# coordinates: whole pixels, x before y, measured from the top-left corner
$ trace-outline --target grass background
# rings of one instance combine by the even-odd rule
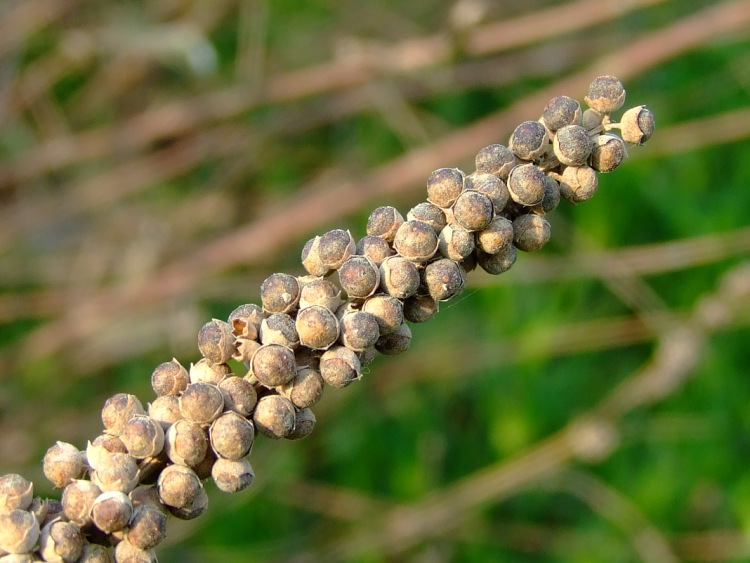
[[[99,409],[108,395],[128,391],[150,401],[150,370],[175,356],[185,365],[198,359],[195,336],[206,319],[225,318],[239,303],[257,302],[260,283],[271,272],[302,273],[298,255],[306,239],[332,228],[349,228],[359,238],[371,208],[388,203],[405,211],[424,198],[424,181],[434,168],[456,165],[470,172],[477,149],[505,140],[517,122],[537,118],[548,98],[562,93],[582,99],[589,81],[600,73],[621,76],[628,92],[626,107],[645,103],[656,113],[657,131],[646,147],[634,147],[622,168],[602,177],[596,198],[575,208],[564,203],[552,215],[553,241],[539,253],[521,254],[513,270],[495,279],[476,271],[465,294],[443,306],[434,321],[413,327],[413,347],[401,357],[376,359],[361,382],[344,390],[330,389],[316,409],[317,430],[303,442],[258,442],[250,459],[258,475],[250,490],[229,497],[211,488],[209,511],[194,522],[170,522],[168,539],[158,550],[160,561],[555,561],[594,562],[745,561],[750,559],[750,436],[748,209],[750,205],[750,1],[426,1],[156,1],[5,0],[0,15],[0,472],[22,472],[44,495],[54,495],[41,474],[40,457],[55,439],[81,446],[100,432]]]

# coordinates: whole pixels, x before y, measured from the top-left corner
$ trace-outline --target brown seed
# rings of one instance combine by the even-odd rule
[[[287,347],[276,344],[268,344],[260,347],[253,356],[250,363],[250,369],[262,384],[268,387],[273,387],[284,384],[294,377],[296,365],[293,351]],[[302,332],[298,324],[298,333]],[[308,311],[312,308],[308,308],[303,311]]]
[[[401,256],[392,256],[383,261],[380,267],[380,281],[382,289],[392,296],[398,299],[404,299],[416,293],[419,287],[420,281],[419,271],[415,263]]]
[[[0,513],[9,511],[15,509],[20,509],[24,510],[28,509],[33,497],[33,483],[27,480],[18,474],[6,474],[0,478]]]
[[[316,236],[304,245],[301,256],[302,265],[309,274],[315,276],[326,276],[331,272],[331,268],[323,263],[320,253],[321,236]]]
[[[327,308],[334,312],[342,302],[340,289],[328,279],[315,279],[304,284],[301,289],[299,304],[299,309],[304,309],[313,305],[319,305]]]
[[[164,431],[160,423],[152,419],[146,415],[136,415],[127,422],[120,437],[130,454],[135,457],[141,459],[158,455],[162,450],[164,446]]]
[[[228,411],[232,411],[244,416],[250,415],[257,402],[257,393],[254,387],[244,379],[236,376],[231,376],[222,381],[218,386],[224,399],[224,408]]]
[[[645,143],[653,134],[655,127],[655,123],[653,113],[645,106],[641,105],[627,110],[623,115],[620,121],[622,137],[626,142],[638,145]]]
[[[549,176],[545,176],[545,192],[542,201],[538,204],[530,208],[535,213],[542,214],[546,214],[557,208],[559,204],[561,196],[559,184],[557,181]]]
[[[299,367],[294,378],[279,388],[279,393],[283,396],[291,400],[294,405],[299,408],[305,408],[313,405],[320,399],[323,393],[323,380],[321,375],[315,368],[307,367]]]
[[[213,363],[220,364],[225,363],[233,356],[235,343],[232,328],[228,323],[217,319],[213,319],[203,325],[198,334],[198,346],[200,351],[203,356]]]
[[[438,235],[447,222],[446,216],[443,210],[438,206],[430,202],[421,202],[411,209],[407,214],[407,220],[414,220],[421,221],[430,225]]]
[[[121,530],[126,527],[129,523],[133,513],[133,508],[132,503],[127,494],[117,491],[104,492],[95,499],[91,509],[91,515],[93,523],[101,530],[106,533],[110,533]]]
[[[106,433],[97,437],[92,441],[88,442],[86,453],[86,460],[90,469],[97,469],[101,460],[109,453],[127,453],[127,449],[121,439],[115,436]]]
[[[495,254],[512,244],[513,236],[513,229],[512,222],[504,217],[500,216],[496,216],[486,228],[476,234],[476,243],[478,248],[483,252],[489,254]]]
[[[515,167],[510,173],[507,184],[512,200],[520,204],[526,206],[532,206],[541,202],[544,196],[545,184],[545,174],[540,168],[531,163],[527,163]]]
[[[493,206],[492,202],[488,196],[477,191],[467,190],[462,193],[457,199],[453,208],[453,213],[456,223],[468,231],[474,231],[481,230],[487,226],[493,217]]]
[[[288,274],[280,273],[275,273],[265,279],[261,286],[261,300],[265,311],[269,313],[288,313],[295,309],[299,299],[300,286],[297,278]]]
[[[208,502],[208,497],[205,489],[201,487],[194,501],[187,506],[181,507],[168,506],[169,512],[178,519],[189,520],[196,518],[203,514],[207,510]],[[123,541],[118,544],[117,548],[126,543],[126,541]],[[141,552],[144,553],[152,553],[150,552]],[[154,561],[156,561],[154,556]]]
[[[387,355],[396,355],[404,352],[408,349],[411,342],[412,336],[411,330],[407,324],[403,324],[393,332],[380,338],[375,345],[376,350]]]
[[[260,336],[260,340],[263,345],[270,344],[278,344],[284,346],[293,350],[299,346],[299,336],[296,329],[294,320],[288,313],[274,313],[265,318],[261,325]]]
[[[387,334],[394,331],[399,326],[403,323],[403,304],[397,299],[389,295],[376,295],[367,299],[362,306],[362,311],[373,314],[376,318],[378,323],[380,335]]]
[[[233,357],[236,361],[241,362],[248,368],[251,359],[254,354],[261,345],[258,341],[251,339],[247,339],[239,336],[236,341],[236,351]]]
[[[441,232],[439,238],[439,253],[444,257],[457,261],[461,261],[472,253],[475,247],[475,239],[474,234],[458,224],[448,224]]]
[[[379,337],[379,327],[377,318],[373,314],[360,310],[352,309],[343,313],[340,318],[341,334],[340,341],[345,346],[355,351],[362,351],[371,346],[373,346]]]
[[[481,149],[477,154],[475,160],[476,170],[478,174],[492,174],[505,181],[508,177],[510,171],[517,163],[516,157],[508,147],[498,144],[494,144]]]
[[[385,258],[395,253],[386,239],[380,236],[368,235],[359,240],[356,247],[356,254],[365,256],[372,260],[375,264],[380,265]],[[334,310],[335,308],[328,307]]]
[[[510,195],[506,183],[496,175],[492,174],[482,174],[476,173],[466,177],[466,189],[475,191],[484,194],[490,198],[495,213],[502,211],[510,199]]]
[[[179,401],[181,412],[184,418],[190,421],[205,425],[209,424],[222,412],[224,404],[222,394],[215,385],[206,383],[191,383],[180,397]]]
[[[368,236],[377,236],[382,238],[388,243],[392,242],[396,232],[400,225],[404,222],[404,218],[394,207],[388,206],[375,208],[368,218],[366,230]]]
[[[442,208],[447,208],[451,207],[464,188],[464,176],[463,172],[455,168],[442,168],[432,172],[427,181],[427,187],[428,201]]]
[[[248,455],[253,444],[255,432],[252,422],[231,411],[223,414],[212,423],[209,432],[211,446],[218,457],[237,460]]]
[[[549,145],[549,138],[545,127],[537,121],[525,121],[517,126],[510,138],[509,147],[514,154],[523,160],[532,161],[538,159],[547,152]]]
[[[380,275],[378,267],[373,261],[364,256],[351,256],[338,270],[340,284],[343,290],[350,298],[363,299],[373,294],[380,283]]]
[[[196,466],[205,456],[208,444],[205,430],[199,424],[184,419],[176,422],[167,430],[165,441],[165,450],[166,454],[173,463],[189,466]]]
[[[148,550],[152,549],[166,538],[166,516],[162,511],[150,506],[144,506],[135,507],[133,514],[126,536],[126,540],[136,548],[142,550]]]
[[[157,488],[161,502],[170,507],[181,508],[190,507],[197,498],[203,488],[199,479],[193,470],[183,465],[174,464],[166,467],[161,473],[157,481]]]
[[[137,414],[146,414],[143,406],[139,399],[134,395],[119,393],[106,400],[101,413],[102,421],[106,432],[117,436],[121,433],[124,426],[131,417]]]
[[[58,441],[46,451],[43,461],[43,471],[48,480],[57,488],[61,489],[74,480],[78,479],[83,475],[84,467],[82,454],[76,447],[71,444]]]
[[[622,84],[615,76],[600,76],[593,80],[589,87],[588,95],[584,99],[589,107],[602,114],[608,114],[621,108],[625,100],[626,93]]]
[[[568,125],[580,125],[582,117],[582,112],[581,107],[578,101],[567,96],[558,96],[551,99],[546,106],[542,115],[542,120],[544,124],[550,131],[555,132]]]
[[[287,439],[296,440],[306,437],[312,433],[316,422],[316,418],[313,412],[308,408],[304,408],[297,411],[294,430],[290,434],[286,436]]]
[[[158,396],[169,395],[177,395],[183,391],[189,382],[189,376],[187,370],[175,359],[171,360],[173,361],[160,363],[154,370],[151,377],[152,388]]]
[[[97,468],[91,475],[91,480],[103,491],[119,491],[127,493],[134,489],[138,483],[138,479],[139,467],[134,457],[126,453],[111,453],[102,455],[98,462]]]
[[[216,462],[213,467],[211,476],[217,487],[224,492],[231,493],[238,492],[247,488],[252,484],[255,476],[252,466],[247,459],[232,460],[220,458]]]
[[[42,529],[39,538],[39,552],[44,561],[76,561],[82,552],[83,546],[83,539],[80,528],[71,522],[58,520],[46,524]]]
[[[409,321],[415,323],[425,322],[433,318],[438,311],[438,303],[428,295],[414,295],[404,301],[403,310],[404,318]]]
[[[598,188],[598,177],[596,171],[588,166],[583,166],[579,167],[566,167],[563,172],[560,178],[559,188],[561,196],[569,202],[575,204],[588,200],[595,194]]]
[[[314,305],[298,312],[296,322],[296,328],[302,345],[313,349],[324,350],[331,346],[339,338],[339,323],[334,314],[328,308],[318,305]],[[293,371],[286,380],[277,384],[280,385],[290,380],[295,376]]]
[[[27,553],[32,551],[40,535],[40,530],[38,521],[33,513],[19,509],[14,509],[8,512],[0,514],[0,553],[20,554]]]
[[[260,399],[253,415],[253,421],[257,430],[267,437],[275,439],[283,438],[288,435],[294,430],[295,418],[295,410],[292,402],[288,399],[279,395],[267,395]]]
[[[66,518],[80,527],[86,526],[92,522],[90,512],[94,502],[101,493],[101,489],[95,484],[88,480],[75,480],[68,484],[63,491],[61,499],[62,504],[62,508]]]
[[[200,382],[209,383],[216,385],[228,376],[232,374],[231,368],[228,364],[224,363],[217,364],[206,358],[203,358],[195,364],[191,365],[189,372],[190,383],[196,383]]]
[[[556,134],[553,141],[553,150],[555,155],[561,164],[568,166],[580,166],[586,164],[587,160],[593,149],[593,144],[587,130],[581,126],[577,125],[567,125],[559,130]]]
[[[255,339],[258,333],[262,319],[265,318],[266,314],[261,307],[255,304],[245,304],[238,307],[229,315],[228,322],[232,327],[233,333],[237,338],[241,336],[252,339]]]
[[[550,224],[544,217],[536,214],[519,215],[513,222],[514,234],[514,245],[520,250],[528,252],[540,249],[545,244],[549,241],[550,235]]]
[[[334,387],[341,388],[345,387],[361,377],[361,365],[356,353],[352,350],[343,346],[336,346],[326,351],[321,357],[320,364],[320,373],[325,382]]]
[[[448,259],[441,259],[427,265],[423,273],[423,282],[430,296],[436,301],[442,301],[450,299],[461,292],[464,288],[466,284],[466,275],[462,267],[455,261]]]
[[[331,270],[337,269],[356,251],[356,245],[354,239],[349,231],[339,229],[335,229],[322,235],[320,241],[319,255],[322,263]]]
[[[416,262],[424,262],[430,259],[436,253],[438,245],[438,238],[434,230],[429,224],[418,221],[406,221],[399,228],[394,239],[394,249],[403,257]]]
[[[598,135],[594,140],[594,147],[592,151],[590,160],[592,168],[603,173],[610,172],[617,168],[628,155],[627,150],[623,141],[620,137],[612,133]]]

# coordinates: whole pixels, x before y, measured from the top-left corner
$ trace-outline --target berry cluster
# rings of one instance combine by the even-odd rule
[[[563,198],[575,204],[589,199],[597,189],[597,172],[612,172],[627,155],[625,143],[641,144],[651,136],[654,126],[653,114],[642,105],[626,111],[618,124],[609,117],[624,103],[625,91],[617,78],[605,76],[595,79],[585,100],[590,108],[582,111],[578,101],[563,95],[549,101],[539,120],[520,123],[506,146],[493,144],[478,152],[474,174],[447,167],[432,172],[427,182],[427,200],[413,207],[404,218],[394,207],[379,207],[368,216],[367,235],[357,242],[348,230],[333,230],[309,240],[301,253],[306,276],[273,273],[261,285],[261,305],[241,305],[224,321],[214,319],[199,329],[198,344],[202,359],[186,370],[176,359],[156,366],[151,379],[156,398],[145,408],[135,395],[118,394],[107,400],[102,410],[103,433],[88,444],[85,452],[59,441],[44,456],[44,474],[62,493],[60,501],[34,497],[32,483],[13,473],[0,478],[0,561],[155,562],[154,548],[165,536],[168,516],[191,520],[206,511],[208,499],[202,482],[210,477],[221,491],[237,492],[251,485],[255,474],[247,459],[257,434],[276,439],[300,439],[311,433],[317,420],[311,410],[327,386],[343,388],[361,377],[362,369],[378,352],[394,356],[407,350],[412,336],[408,323],[427,322],[438,310],[438,303],[458,295],[466,285],[466,273],[478,266],[490,274],[501,274],[515,263],[518,251],[536,251],[550,239],[550,226],[545,217]],[[227,363],[233,359],[249,370],[240,378]]]

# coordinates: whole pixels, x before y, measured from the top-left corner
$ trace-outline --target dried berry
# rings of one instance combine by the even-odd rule
[[[152,506],[143,505],[135,507],[126,536],[126,540],[133,546],[141,550],[148,550],[152,549],[162,541],[166,536],[166,515]]]
[[[553,150],[555,155],[561,164],[568,166],[580,166],[586,164],[588,158],[592,151],[593,147],[591,139],[587,130],[578,125],[567,125],[559,130],[555,136],[553,142]]]
[[[174,463],[189,466],[196,466],[205,456],[208,445],[208,441],[204,430],[199,424],[186,420],[180,420],[171,425],[166,433],[165,442],[165,451],[170,460]]]
[[[213,319],[203,325],[198,334],[198,346],[201,354],[211,362],[218,364],[226,363],[232,356],[234,352],[234,338],[231,325],[223,321],[217,319]]]
[[[255,432],[252,422],[231,411],[223,414],[214,421],[209,429],[210,443],[213,450],[219,458],[223,458],[236,460],[246,456],[250,451],[253,443]]]
[[[498,275],[510,269],[518,258],[516,248],[513,244],[509,244],[501,248],[497,253],[489,254],[481,251],[477,253],[477,262],[481,268],[491,275]]]
[[[140,401],[135,395],[119,393],[106,400],[101,413],[101,417],[106,432],[117,436],[121,433],[124,426],[131,417],[137,414],[145,414],[145,411]]]
[[[486,228],[476,234],[476,243],[478,248],[482,251],[488,254],[494,254],[499,252],[504,248],[511,244],[513,239],[513,229],[511,221],[501,216],[496,216]]]
[[[287,383],[281,386],[278,390],[281,395],[291,400],[294,405],[299,408],[305,408],[313,405],[320,399],[323,393],[323,378],[317,370],[308,366],[298,368],[295,377]]]
[[[338,272],[340,284],[343,290],[350,298],[363,299],[373,294],[380,283],[380,274],[378,266],[371,260],[364,256],[352,256],[339,268]]]
[[[30,552],[34,547],[40,535],[40,531],[39,524],[34,514],[25,510],[19,509],[13,509],[0,515],[0,549],[6,553],[17,554]]]
[[[103,491],[119,491],[127,493],[134,489],[138,482],[138,474],[139,470],[138,465],[134,457],[126,453],[106,453],[100,456],[96,470],[91,475],[91,480]]]
[[[262,321],[260,332],[260,340],[263,345],[272,344],[278,344],[294,350],[300,343],[294,319],[288,314],[284,313],[275,313],[270,315]]]
[[[46,561],[58,561],[71,562],[76,561],[82,552],[83,546],[83,538],[80,529],[74,523],[57,520],[46,524],[42,529],[39,538],[39,551],[42,557]]]
[[[76,447],[71,444],[58,441],[58,442],[47,450],[43,460],[43,471],[48,480],[57,488],[62,489],[70,482],[81,477],[84,470],[83,458],[82,454]]]
[[[582,115],[581,107],[578,101],[567,96],[557,96],[550,100],[544,109],[541,120],[548,129],[553,133],[566,126],[571,125],[581,125]]]
[[[362,351],[371,346],[373,346],[379,337],[379,329],[378,320],[373,314],[360,310],[352,309],[343,313],[340,318],[341,334],[340,341],[345,346],[355,351]],[[417,281],[419,277],[417,273]]]
[[[228,411],[232,411],[244,416],[250,415],[257,402],[257,393],[254,387],[244,379],[236,376],[231,376],[222,381],[218,386],[224,399],[224,408]]]
[[[451,298],[458,294],[464,289],[466,282],[466,276],[462,267],[455,261],[448,259],[441,259],[427,265],[423,273],[423,282],[430,296],[436,301],[443,301]]]
[[[407,324],[403,324],[391,333],[380,337],[375,345],[376,350],[386,355],[396,355],[405,352],[409,347],[411,342],[412,336],[411,330]]]
[[[401,256],[392,256],[383,261],[380,267],[380,281],[382,289],[392,296],[398,299],[404,299],[415,294],[419,287],[420,281],[419,271],[415,263]]]
[[[594,110],[589,108],[584,111],[582,117],[581,126],[585,128],[587,131],[591,132],[599,129],[603,121],[604,115]]]
[[[304,309],[313,305],[319,305],[327,308],[334,312],[342,302],[340,289],[333,283],[327,279],[315,279],[304,284],[301,289],[299,304],[299,309]]]
[[[367,299],[362,306],[362,310],[375,316],[378,323],[380,335],[387,334],[393,331],[403,323],[403,306],[399,300],[389,295],[376,295]]]
[[[198,517],[206,511],[208,504],[208,497],[205,489],[201,487],[192,503],[183,507],[167,506],[170,513],[177,518],[184,520],[190,520]]]
[[[94,483],[88,480],[75,480],[67,485],[63,491],[61,499],[62,507],[65,517],[70,521],[81,527],[86,526],[92,522],[90,512],[94,502],[102,492],[100,488]]]
[[[506,183],[497,176],[490,174],[482,174],[476,173],[466,177],[466,189],[475,191],[483,194],[490,198],[495,213],[501,212],[510,199],[510,195]]]
[[[189,376],[187,371],[175,358],[172,361],[159,364],[154,370],[151,377],[151,384],[153,389],[157,396],[170,395],[176,395],[183,392],[189,381]]]
[[[598,188],[598,177],[596,171],[588,166],[583,166],[579,167],[566,167],[563,172],[560,178],[559,188],[561,196],[570,203],[575,204],[588,200],[595,194]]]
[[[549,147],[549,138],[545,127],[537,121],[525,121],[517,126],[510,138],[509,145],[510,150],[522,160],[532,161],[538,159],[546,153]]]
[[[265,279],[261,286],[260,292],[263,309],[269,313],[288,313],[296,308],[299,298],[300,287],[297,278],[288,274],[280,273],[275,273]]]
[[[492,174],[503,180],[507,180],[510,171],[517,163],[516,157],[508,147],[498,144],[494,144],[481,149],[477,154],[475,160],[476,170],[478,174]]]
[[[397,230],[404,221],[403,217],[398,210],[390,206],[385,206],[374,209],[368,218],[366,230],[367,235],[380,237],[389,243],[392,242]]]
[[[518,217],[513,221],[514,236],[514,245],[520,250],[528,252],[538,250],[547,243],[550,237],[550,224],[542,215],[533,214],[522,215]]]
[[[255,476],[252,466],[246,458],[234,460],[219,458],[213,466],[211,476],[219,490],[229,493],[238,492],[247,488],[252,484]]]
[[[205,383],[191,383],[180,397],[179,401],[181,413],[185,419],[201,424],[209,424],[223,411],[223,396],[216,385]]]
[[[368,235],[359,240],[356,247],[356,252],[358,255],[365,256],[373,261],[375,264],[380,265],[384,259],[393,254],[394,252],[389,243],[386,239],[380,236]],[[328,307],[333,310],[337,307]],[[393,234],[395,235],[395,230]]]
[[[453,213],[456,223],[468,231],[475,231],[484,229],[489,223],[493,216],[493,206],[492,202],[488,196],[477,191],[469,190],[465,190],[457,199],[453,208]]]
[[[258,431],[269,438],[277,439],[282,438],[288,435],[294,430],[295,418],[295,410],[291,401],[283,396],[277,395],[267,395],[260,399],[253,415],[253,422]]]
[[[633,144],[639,145],[644,143],[649,140],[653,133],[655,127],[654,114],[645,106],[641,105],[630,109],[624,112],[620,121],[621,132],[624,141]]]
[[[133,508],[132,503],[128,495],[118,491],[109,491],[103,493],[96,498],[91,509],[91,517],[93,522],[98,528],[106,533],[114,532],[125,528],[129,523],[133,513]]]
[[[406,258],[415,262],[424,262],[430,259],[436,253],[438,245],[438,238],[434,230],[429,224],[418,221],[406,221],[399,228],[394,239],[394,247],[398,254]]]
[[[622,84],[615,76],[599,76],[590,84],[588,94],[584,99],[590,108],[602,114],[608,114],[621,108],[625,100],[626,93]]]
[[[457,261],[461,261],[472,253],[475,247],[475,239],[474,234],[458,224],[449,224],[441,232],[439,238],[439,253],[444,257]],[[412,294],[417,293],[415,290]]]
[[[516,202],[525,206],[532,206],[541,202],[544,196],[545,184],[545,174],[540,168],[530,163],[517,166],[511,170],[508,180],[507,185],[511,198]]]
[[[427,295],[414,295],[403,302],[403,313],[405,319],[413,323],[418,323],[425,322],[433,318],[438,311],[438,303],[431,297]]]
[[[28,509],[33,497],[33,483],[27,480],[20,475],[16,474],[7,474],[0,477],[0,513],[8,512],[15,509],[20,509],[24,510]]]
[[[136,415],[127,422],[120,437],[122,441],[131,455],[137,458],[144,458],[158,455],[162,451],[164,444],[164,432],[160,423],[145,415]]]
[[[340,229],[336,229],[326,233],[320,237],[320,243],[319,254],[321,262],[330,270],[334,270],[339,268],[356,250],[356,245],[354,239],[349,231]]]
[[[613,171],[628,156],[626,147],[622,139],[616,135],[611,133],[599,135],[594,139],[594,147],[592,151],[590,160],[591,166],[596,171],[604,173]]]
[[[438,235],[442,229],[446,224],[447,220],[444,212],[440,207],[433,203],[425,201],[418,204],[407,213],[407,220],[414,220],[423,222],[429,224]]]
[[[339,338],[339,323],[332,311],[325,307],[319,305],[315,305],[297,312],[296,327],[302,345],[313,349],[324,350],[331,346]],[[283,375],[286,379],[275,385],[281,385],[292,379],[295,374],[292,355],[292,365],[284,363],[285,368],[290,367],[291,372],[285,371]],[[263,383],[263,377],[259,377]],[[272,380],[277,381],[279,377]]]
[[[545,192],[542,201],[538,204],[530,208],[535,213],[542,214],[546,214],[552,211],[558,207],[561,197],[559,183],[553,178],[548,175],[545,178]]]
[[[245,304],[236,308],[229,316],[227,321],[232,327],[234,336],[241,336],[255,340],[259,330],[261,321],[266,315],[260,306],[253,304]]]
[[[170,425],[178,420],[182,419],[182,414],[179,407],[179,398],[175,395],[162,395],[148,405],[148,416],[160,424],[165,433]]]
[[[447,208],[451,207],[464,188],[464,176],[463,172],[455,168],[441,168],[431,173],[427,181],[427,197],[428,201],[442,208]]]
[[[294,429],[290,434],[286,436],[287,439],[296,440],[306,437],[312,433],[316,422],[316,418],[313,412],[308,408],[303,408],[296,412],[295,426]]]
[[[349,348],[342,346],[337,346],[328,350],[321,356],[320,363],[320,372],[322,377],[325,382],[334,387],[342,388],[347,386],[361,377],[361,364],[355,352]]]
[[[169,507],[182,508],[189,507],[196,499],[203,488],[198,477],[193,470],[183,465],[174,464],[166,467],[161,473],[157,481],[157,488],[161,502]]]

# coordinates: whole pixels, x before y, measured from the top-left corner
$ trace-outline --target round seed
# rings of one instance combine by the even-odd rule
[[[528,252],[539,249],[547,243],[550,237],[550,223],[541,215],[533,214],[522,215],[518,217],[513,221],[514,235],[514,244],[520,250]]]
[[[347,293],[350,298],[365,298],[373,294],[380,283],[380,273],[377,265],[371,260],[364,256],[352,256],[339,268],[338,272],[340,284],[343,290]]]
[[[591,167],[596,170],[603,173],[610,172],[617,168],[627,156],[627,150],[622,139],[616,135],[611,133],[599,135],[594,139],[594,147],[591,154]]]
[[[498,252],[491,254],[480,251],[477,255],[477,261],[480,267],[488,273],[492,275],[498,275],[510,269],[516,261],[517,255],[516,247],[511,243],[501,248]]]
[[[510,199],[510,195],[507,186],[503,180],[492,174],[481,174],[477,173],[466,177],[466,189],[476,191],[489,197],[492,203],[495,213],[501,212]]]
[[[265,279],[261,286],[260,292],[263,309],[269,313],[287,313],[293,311],[297,304],[299,299],[300,286],[297,278],[288,274],[280,273],[275,273]]]
[[[377,320],[380,335],[387,334],[393,331],[401,325],[403,321],[403,306],[399,300],[389,295],[376,295],[367,299],[362,306],[362,311],[373,314]]]
[[[372,314],[361,310],[351,310],[346,312],[342,315],[340,320],[341,330],[341,336],[340,340],[346,347],[356,351],[362,351],[374,345],[380,335],[378,323],[378,319]]]
[[[492,202],[488,196],[477,191],[467,190],[462,193],[457,199],[453,208],[453,212],[456,223],[468,231],[475,231],[484,229],[489,223],[493,216],[493,206]]]
[[[515,155],[524,160],[531,161],[539,158],[546,153],[549,145],[549,139],[545,127],[537,121],[525,121],[517,126],[510,138],[509,147]]]
[[[598,188],[598,177],[596,171],[588,166],[583,166],[579,167],[567,167],[564,169],[560,179],[559,188],[561,196],[571,203],[576,204],[590,199],[596,192]]]
[[[406,221],[399,228],[394,239],[394,247],[399,254],[404,257],[415,262],[423,262],[428,260],[437,252],[438,240],[436,233],[429,224],[419,221]]]
[[[555,155],[562,164],[569,166],[580,166],[585,164],[594,147],[586,129],[578,125],[567,125],[559,130],[555,136],[553,142],[553,148]]]
[[[386,239],[380,236],[368,235],[358,241],[356,248],[356,253],[372,260],[375,264],[380,265],[384,259],[393,254],[394,252],[389,243]],[[335,307],[330,309],[334,311]]]
[[[318,305],[313,305],[298,312],[296,322],[296,328],[302,345],[314,349],[324,350],[331,346],[338,339],[339,333],[339,323],[334,314],[328,308]],[[292,372],[286,380],[276,384],[278,385],[285,383],[294,377],[294,372]]]
[[[465,273],[460,265],[455,261],[448,259],[441,259],[427,265],[423,273],[423,280],[429,294],[435,301],[442,301],[450,299],[459,293],[464,289],[466,282]]]
[[[300,343],[294,320],[287,313],[275,313],[270,315],[261,322],[260,338],[262,345],[271,344],[278,344],[291,349],[297,348]]]
[[[439,238],[439,253],[444,257],[457,261],[461,261],[472,253],[475,247],[475,239],[474,234],[458,224],[448,224],[441,232]]]
[[[415,295],[405,300],[403,306],[404,318],[409,321],[415,323],[425,322],[433,318],[438,311],[438,303],[428,295]]]
[[[276,344],[268,344],[260,347],[251,358],[250,364],[250,368],[252,372],[262,384],[268,387],[273,387],[284,384],[294,377],[296,365],[293,351],[287,347]],[[298,316],[297,330],[303,340],[301,327]],[[300,316],[304,311],[309,311],[314,308],[310,308],[300,311]]]
[[[503,180],[507,180],[510,170],[517,164],[515,155],[508,147],[498,144],[492,144],[480,150],[477,154],[475,160],[476,170],[478,174],[492,174]]]
[[[353,237],[349,231],[340,229],[336,229],[326,233],[320,237],[320,241],[319,254],[322,264],[330,270],[338,269],[356,250],[356,245]]]
[[[582,117],[581,107],[578,101],[567,96],[558,96],[551,99],[543,110],[542,119],[545,125],[551,132],[555,132],[568,125],[580,125]]]
[[[407,220],[417,220],[429,224],[438,235],[442,229],[446,224],[446,216],[442,209],[433,203],[429,202],[421,202],[410,210],[407,214]]]
[[[320,363],[320,372],[322,377],[325,382],[334,387],[341,388],[345,387],[361,377],[361,364],[357,355],[353,350],[343,346],[335,346],[327,351],[321,356]]]
[[[232,327],[227,323],[218,319],[214,319],[203,325],[198,334],[198,346],[202,355],[210,361],[217,364],[226,363],[232,356],[234,352],[234,336],[232,332]]]
[[[151,385],[157,396],[170,395],[177,395],[183,391],[189,382],[189,376],[187,371],[175,358],[172,361],[159,364],[154,370],[151,377]]]
[[[642,105],[627,110],[623,115],[620,121],[623,140],[629,143],[639,145],[644,143],[652,136],[655,126],[654,115],[647,107]]]
[[[185,419],[200,424],[209,424],[222,412],[224,405],[223,397],[217,386],[207,383],[191,383],[180,397],[179,401],[181,413]]]
[[[428,201],[442,208],[448,208],[452,206],[456,199],[463,190],[464,176],[463,172],[455,168],[441,168],[432,172],[427,181],[427,187]]]
[[[420,281],[419,271],[415,263],[401,256],[392,256],[383,261],[380,267],[380,280],[382,288],[390,295],[398,299],[404,299],[415,294],[419,287]]]
[[[544,196],[545,184],[545,175],[543,171],[533,164],[527,163],[515,167],[510,173],[507,184],[512,200],[520,204],[526,206],[532,206],[541,202]]]
[[[513,229],[512,222],[504,217],[496,215],[486,229],[476,233],[476,243],[479,249],[485,253],[490,254],[494,254],[499,252],[512,243],[513,237]]]
[[[398,210],[390,206],[384,206],[374,209],[368,218],[366,230],[367,235],[380,237],[389,243],[392,242],[396,232],[399,227],[405,220]]]
[[[294,430],[295,418],[295,410],[292,402],[288,399],[279,395],[267,395],[259,400],[253,416],[253,421],[259,432],[270,438],[277,439],[282,438],[288,435]]]
[[[625,100],[626,93],[622,84],[615,76],[600,76],[593,80],[589,87],[588,95],[584,99],[590,108],[602,114],[608,114],[621,108]]]

